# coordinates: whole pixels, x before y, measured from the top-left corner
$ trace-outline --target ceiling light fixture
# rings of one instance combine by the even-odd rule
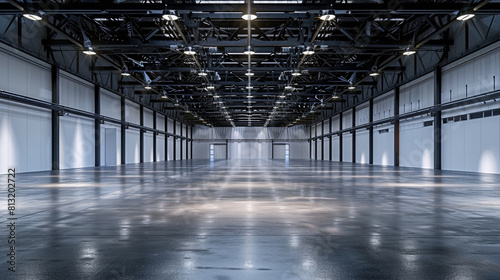
[[[412,55],[416,53],[416,50],[413,48],[407,47],[403,53],[403,55],[408,56]]]
[[[349,85],[351,86],[348,86],[348,90],[355,90],[356,88],[357,87],[353,85]]]
[[[468,8],[463,10],[458,13],[457,20],[464,21],[468,20],[474,17],[475,15],[474,11],[472,9]]]
[[[254,76],[254,74],[250,69],[244,74],[247,76]]]
[[[378,76],[381,74],[377,71],[373,71],[375,72],[371,72],[369,75],[369,76],[374,77]]]
[[[291,74],[293,76],[300,76],[301,74],[302,73],[298,70],[293,70]]]
[[[144,89],[149,90],[153,89],[152,88],[151,86],[147,85],[146,86],[145,84]]]
[[[257,19],[257,15],[249,13],[250,14],[244,14],[242,15],[242,19],[247,20],[253,21],[253,20]]]
[[[208,73],[202,70],[199,72],[198,71],[198,76],[207,76],[208,74]]]
[[[324,10],[321,16],[320,17],[321,20],[326,21],[330,21],[335,19],[336,18],[334,10]]]
[[[91,46],[87,47],[86,47],[83,52],[85,54],[90,56],[95,55],[96,55],[96,53]]]
[[[34,11],[27,9],[26,8],[24,14],[23,12],[23,17],[35,21],[39,21],[43,19],[38,11]]]
[[[122,71],[124,72],[121,72],[121,76],[130,76],[132,75],[128,72],[126,71]]]
[[[184,54],[189,55],[195,55],[196,53],[192,48],[191,46],[188,46],[186,50],[185,48]]]
[[[178,20],[178,16],[176,15],[175,11],[171,10],[167,11],[166,12],[166,13],[162,15],[162,18],[166,20],[170,20],[173,21]]]
[[[251,55],[255,54],[255,51],[253,47],[251,46],[249,46],[245,49],[244,54],[247,55]]]
[[[315,53],[315,51],[313,50],[314,49],[308,46],[302,53],[304,55],[311,55]]]

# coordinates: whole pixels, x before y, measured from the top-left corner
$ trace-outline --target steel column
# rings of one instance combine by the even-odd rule
[[[369,129],[369,164],[373,164],[373,133],[374,131],[373,126],[370,126]],[[369,101],[369,123],[372,123],[373,121],[373,101],[372,97]],[[373,88],[372,91],[373,93]]]
[[[356,163],[356,132],[355,128],[352,132],[352,162],[355,163]],[[356,108],[354,105],[352,108],[352,127],[354,128],[356,125]]]
[[[156,156],[157,150],[156,146],[157,144],[157,134],[155,131],[153,134],[153,162],[157,162],[157,154]],[[156,117],[157,119],[157,115],[156,111],[153,111],[153,129],[157,130],[157,122]]]
[[[398,119],[394,121],[394,166],[399,166],[400,143],[400,122]],[[399,111],[400,89],[398,85],[394,90],[394,116],[399,116]]]
[[[121,122],[122,120],[121,129],[121,164],[125,164],[126,162],[126,122],[125,124],[126,117],[125,108],[126,104],[124,95],[121,98]]]
[[[434,114],[434,170],[441,170],[442,166],[442,110],[437,110]],[[438,105],[441,104],[441,93],[442,87],[441,89],[442,84],[441,67],[438,66],[434,71],[434,105]]]
[[[343,136],[341,132],[339,135],[339,162],[342,162],[343,160]],[[339,114],[339,120],[340,118],[339,125],[339,130],[342,131],[343,129],[343,114],[341,111]]]
[[[144,131],[141,127],[140,132],[140,144],[139,148],[140,152],[140,163],[144,163]],[[143,105],[140,105],[140,125],[143,126],[144,126],[144,109]]]
[[[52,170],[60,170],[60,125],[59,118],[60,120],[59,111],[52,110],[51,120],[52,140]],[[60,71],[59,66],[53,64],[51,71],[52,98],[52,104],[59,104],[60,89],[59,84]]]
[[[100,119],[96,118],[94,121],[95,127],[95,166],[97,167],[101,165],[101,160],[100,162],[101,156],[101,123]],[[100,115],[100,87],[97,83],[94,86],[94,111],[96,115]]]
[[[177,120],[173,119],[173,132],[174,136],[173,141],[173,160],[176,160],[176,137],[177,139],[176,134],[176,121]]]

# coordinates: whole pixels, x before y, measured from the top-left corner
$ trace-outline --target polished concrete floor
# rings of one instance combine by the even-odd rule
[[[212,279],[216,280],[249,279],[500,279],[500,176],[346,164],[316,161],[218,161],[214,163],[187,160],[174,162],[72,170],[23,174],[17,174],[16,273],[7,271],[7,189],[2,187],[0,245],[0,279]]]

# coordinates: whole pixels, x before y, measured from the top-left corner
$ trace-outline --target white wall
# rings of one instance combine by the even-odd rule
[[[323,159],[325,160],[329,160],[330,143],[330,141],[328,137],[324,137],[323,140],[324,144],[323,149]]]
[[[167,146],[168,150],[167,153],[168,159],[166,160],[174,160],[173,155],[174,151],[173,147],[174,143],[174,137],[170,136],[172,137],[168,137],[167,142]],[[170,129],[170,126],[169,127]]]
[[[369,131],[365,129],[361,130],[356,131],[356,163],[360,163],[365,164],[369,163]]]
[[[181,147],[181,141],[178,137],[176,140],[176,145],[175,149],[176,149],[175,155],[175,159],[178,160],[182,159],[181,158],[181,151],[180,153]],[[181,130],[177,130],[178,133]]]
[[[2,155],[0,159],[0,174],[5,174],[8,168],[16,168],[16,172],[28,172],[46,170],[51,170],[51,115],[50,111],[38,109],[30,106],[20,105],[2,100],[0,100],[0,154]]]
[[[116,162],[118,166],[121,162],[121,126],[116,124],[108,123],[104,123],[106,124],[101,124],[101,142],[100,146],[101,154],[101,165],[109,165],[106,161],[105,159],[106,155],[106,135],[105,133],[106,129],[115,129],[116,131],[116,141],[114,154],[116,155]]]
[[[340,143],[340,137],[336,135],[333,135],[332,138],[332,161],[339,161],[340,159],[339,147]]]
[[[271,146],[271,141],[266,142],[229,142],[229,159],[269,159],[272,157],[271,152],[272,147]]]
[[[130,128],[126,130],[126,163],[139,163],[140,161],[140,134],[139,130],[131,128]]]
[[[153,146],[153,133],[148,131],[149,132],[144,133],[144,162],[153,162],[153,157],[154,153]]]
[[[119,120],[121,120],[121,97],[116,94],[104,89],[101,89],[100,98],[100,113],[105,116]]]
[[[91,167],[95,165],[95,139],[94,120],[93,120],[70,115],[60,117],[60,168],[62,169],[88,167]]]
[[[69,107],[89,112],[95,112],[94,108],[95,104],[94,99],[94,87],[91,83],[87,82],[64,71],[60,71],[61,74],[59,83],[60,85],[60,104]]]
[[[378,126],[374,128],[373,135],[373,165],[380,165],[389,166],[394,165],[394,125],[384,125],[382,126]],[[379,130],[389,129],[389,132],[385,133],[379,133]]]
[[[156,149],[156,157],[157,161],[165,161],[165,135],[163,134],[159,134],[158,136],[157,134]],[[164,131],[165,125],[165,117],[162,115],[158,114],[156,115],[157,119],[157,129],[163,131]]]
[[[400,87],[399,113],[402,114],[414,111],[425,108],[431,107],[434,103],[434,78],[433,73],[430,73]]]
[[[434,130],[433,126],[424,127],[424,121],[433,121],[433,117],[425,117],[412,120],[402,121],[400,123],[400,166],[424,168],[434,168]]]
[[[351,133],[347,132],[349,133],[344,133],[342,134],[343,140],[342,138],[343,143],[342,160],[344,162],[352,162],[352,142],[353,138]]]
[[[449,121],[442,125],[442,169],[447,170],[454,170],[480,172],[489,173],[500,173],[500,116],[492,116],[483,118],[454,122]],[[499,102],[491,102],[484,105],[469,106],[465,108],[450,110],[443,112],[443,118],[466,114],[474,112],[500,108]]]
[[[37,61],[22,53],[4,45],[0,45],[0,89],[2,89],[16,94],[30,97],[46,101],[51,101],[52,92],[51,81],[51,69],[49,64]]]

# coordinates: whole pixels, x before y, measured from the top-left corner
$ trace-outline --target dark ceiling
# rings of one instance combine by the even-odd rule
[[[478,14],[497,14],[500,7],[498,3],[462,1],[283,1],[279,0],[246,2],[221,0],[215,1],[67,1],[26,3],[10,0],[0,5],[3,13],[18,13],[24,10],[41,11],[44,24],[52,30],[43,43],[48,50],[55,48],[81,51],[91,46],[97,53],[94,59],[104,63],[95,63],[91,70],[95,72],[111,71],[131,73],[121,77],[121,86],[133,89],[135,93],[147,96],[144,102],[152,104],[165,104],[165,108],[182,111],[189,122],[218,126],[283,126],[307,122],[318,111],[330,108],[332,103],[344,102],[348,95],[354,95],[363,87],[375,85],[378,78],[369,75],[372,71],[400,73],[405,70],[404,65],[394,66],[407,48],[440,52],[454,42],[441,35],[465,8],[470,8]],[[247,13],[249,6],[256,19],[251,21],[242,19],[242,15]],[[322,20],[320,16],[334,12],[335,20]],[[178,20],[164,19],[163,14],[174,13]],[[256,53],[250,56],[243,53],[250,45]],[[313,50],[315,54],[304,54],[304,50]],[[195,54],[186,54],[185,50],[192,50]],[[254,76],[246,76],[249,70]],[[152,86],[148,91],[144,86]]]

